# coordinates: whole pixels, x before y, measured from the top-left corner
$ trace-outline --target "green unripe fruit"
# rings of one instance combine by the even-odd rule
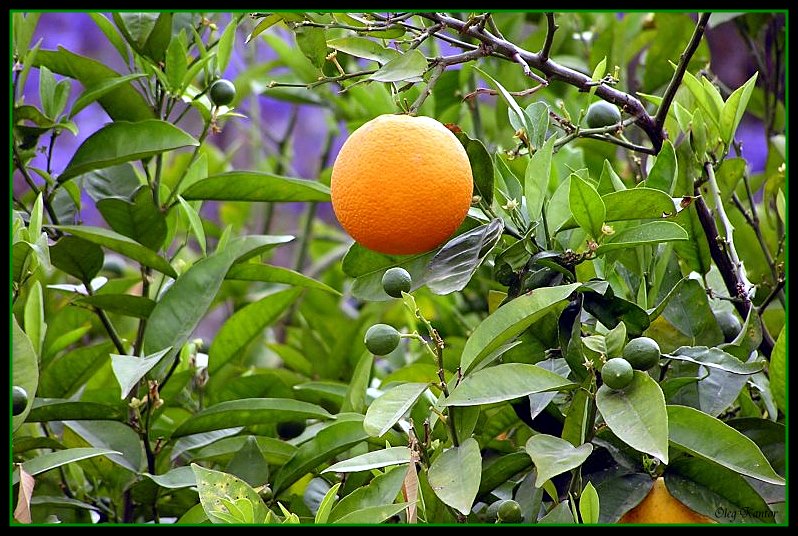
[[[217,106],[228,105],[235,99],[236,93],[236,89],[233,83],[226,79],[218,79],[211,84],[209,91],[209,96],[212,102]]]
[[[498,518],[499,522],[510,523],[521,523],[523,516],[519,503],[514,500],[503,500],[498,508]]]
[[[411,277],[408,271],[400,267],[394,267],[387,270],[382,277],[382,284],[383,288],[388,295],[395,298],[401,298],[403,292],[410,292],[412,281]]]
[[[633,369],[645,371],[659,363],[660,355],[660,349],[658,343],[654,340],[648,337],[639,337],[629,341],[629,343],[624,347],[623,354],[623,358],[627,360]]]
[[[605,385],[613,389],[623,389],[631,383],[634,377],[634,370],[628,361],[623,358],[614,358],[607,361],[601,369],[601,377]]]
[[[28,404],[28,395],[25,389],[19,386],[13,386],[12,393],[12,413],[14,417],[23,413]]]
[[[281,439],[291,439],[297,437],[305,430],[306,426],[304,422],[300,421],[287,421],[278,423],[276,427],[277,432]]]
[[[742,329],[742,324],[735,314],[729,311],[718,311],[715,315],[716,320],[724,336],[725,342],[730,342],[735,339]]]
[[[366,346],[371,353],[379,356],[386,355],[393,351],[398,346],[400,339],[400,335],[398,331],[390,325],[382,324],[375,324],[367,330],[364,341]]]
[[[273,492],[271,488],[267,485],[266,484],[259,492],[260,497],[266,502],[270,501],[273,497]]]
[[[621,121],[621,113],[617,106],[606,101],[600,100],[589,106],[585,119],[589,128],[597,128],[609,126],[617,124]]]

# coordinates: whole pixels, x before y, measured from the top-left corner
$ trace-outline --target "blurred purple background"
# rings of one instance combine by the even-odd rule
[[[277,147],[273,140],[283,137],[296,106],[298,115],[291,139],[294,157],[282,174],[289,176],[316,179],[320,170],[319,160],[325,144],[330,121],[329,112],[323,108],[309,105],[298,105],[260,95],[244,99],[236,110],[249,118],[228,120],[220,134],[210,136],[209,141],[224,150],[239,147],[233,157],[235,169],[251,169],[266,156],[275,154]],[[42,39],[41,49],[55,49],[62,46],[76,53],[96,59],[123,74],[127,74],[127,68],[121,58],[89,16],[84,13],[42,13],[32,43]],[[723,23],[706,32],[713,59],[718,58],[711,66],[725,86],[737,88],[754,73],[755,67],[733,23]],[[74,118],[79,130],[77,137],[66,131],[58,139],[54,153],[53,172],[60,174],[76,149],[87,137],[110,120],[99,105],[95,103],[87,107]],[[761,121],[747,114],[738,130],[737,137],[743,144],[743,154],[754,174],[764,168],[767,152],[764,130]],[[238,37],[229,65],[223,76],[232,80],[254,60],[259,63],[274,59],[274,53],[263,40],[257,39],[248,44]],[[302,204],[280,205],[273,232],[296,232],[296,217],[280,218],[280,214],[291,215],[301,210]],[[23,93],[26,103],[39,105],[38,72],[33,70]],[[83,222],[92,225],[104,225],[90,199],[86,198],[81,215]],[[255,121],[256,128],[268,129],[268,135],[261,136],[263,147],[260,155],[254,154],[248,142]],[[334,140],[329,159],[321,167],[331,164],[346,136],[344,125],[339,125],[340,131]],[[181,127],[197,136],[200,130],[200,121],[193,110]],[[230,21],[230,14],[209,15],[221,30]],[[73,79],[69,102],[73,102],[85,89]],[[334,219],[328,202],[319,206],[319,216],[329,220]],[[18,172],[14,176],[15,193],[27,189]],[[206,204],[202,215],[213,218],[214,205]],[[44,168],[44,155],[39,155],[31,165]],[[251,119],[255,102],[259,109],[259,118]],[[274,26],[271,31],[288,31]]]

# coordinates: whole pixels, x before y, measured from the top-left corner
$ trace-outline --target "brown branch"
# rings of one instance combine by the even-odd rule
[[[421,13],[420,16],[441,24],[465,36],[478,40],[491,50],[491,55],[503,58],[510,61],[516,61],[516,56],[524,61],[526,65],[543,73],[549,81],[559,80],[575,87],[584,92],[589,91],[593,82],[590,76],[556,63],[550,59],[544,59],[541,54],[528,51],[475,26],[466,27],[466,23],[458,19],[439,13]],[[647,113],[642,103],[633,96],[606,85],[600,85],[596,89],[597,96],[620,107],[635,118],[636,124],[644,131],[651,141],[653,154],[659,153],[666,135],[661,127],[656,124],[654,118]],[[440,36],[445,34],[439,33],[435,36]]]
[[[700,43],[711,13],[707,12],[701,14],[695,28],[692,36],[685,50],[680,57],[679,63],[675,72],[667,87],[661,103],[658,109],[655,119],[655,123],[659,130],[663,128],[670,107],[687,69],[690,60],[695,53]]]
[[[544,44],[539,54],[543,62],[548,61],[553,42],[554,35],[559,26],[555,25],[554,12],[546,12],[547,24],[547,32]]]

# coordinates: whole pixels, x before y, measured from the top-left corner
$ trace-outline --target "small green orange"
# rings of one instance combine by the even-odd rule
[[[519,503],[514,500],[503,500],[498,508],[498,518],[499,522],[508,523],[519,523],[522,521],[523,517],[522,511]]]
[[[621,113],[617,106],[604,100],[600,100],[589,106],[586,115],[585,120],[589,128],[597,128],[609,126],[619,123],[621,120]]]
[[[29,400],[28,395],[25,389],[19,386],[14,385],[12,391],[12,412],[13,416],[16,416],[22,414],[27,406]]]
[[[387,270],[382,277],[382,284],[383,288],[388,295],[395,298],[401,298],[403,292],[410,292],[412,284],[412,279],[408,271],[400,267],[394,267]]]
[[[605,363],[601,370],[601,377],[605,385],[613,389],[623,389],[631,383],[634,377],[634,370],[628,361],[623,358],[612,358]]]
[[[623,353],[623,358],[627,360],[633,369],[644,371],[649,369],[659,363],[660,355],[660,347],[656,341],[648,337],[639,337],[630,340],[624,348]]]
[[[367,330],[364,341],[366,346],[371,353],[379,356],[386,355],[393,351],[398,345],[400,341],[400,333],[393,327],[386,324],[375,324]]]
[[[228,105],[235,99],[236,93],[235,85],[230,81],[226,79],[218,79],[212,83],[209,89],[209,96],[212,102],[217,106]]]

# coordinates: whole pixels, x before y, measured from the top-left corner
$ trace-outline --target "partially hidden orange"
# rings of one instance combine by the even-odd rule
[[[622,516],[618,523],[624,524],[669,523],[699,524],[716,523],[716,521],[692,510],[671,495],[666,486],[663,477],[659,477],[645,498],[635,507]]]
[[[338,221],[354,240],[367,248],[381,253],[402,255],[420,253],[432,250],[447,240],[464,220],[471,203],[473,191],[473,178],[467,154],[455,135],[439,122],[429,117],[385,114],[372,119],[353,132],[343,145],[333,166],[331,181],[332,206]]]

